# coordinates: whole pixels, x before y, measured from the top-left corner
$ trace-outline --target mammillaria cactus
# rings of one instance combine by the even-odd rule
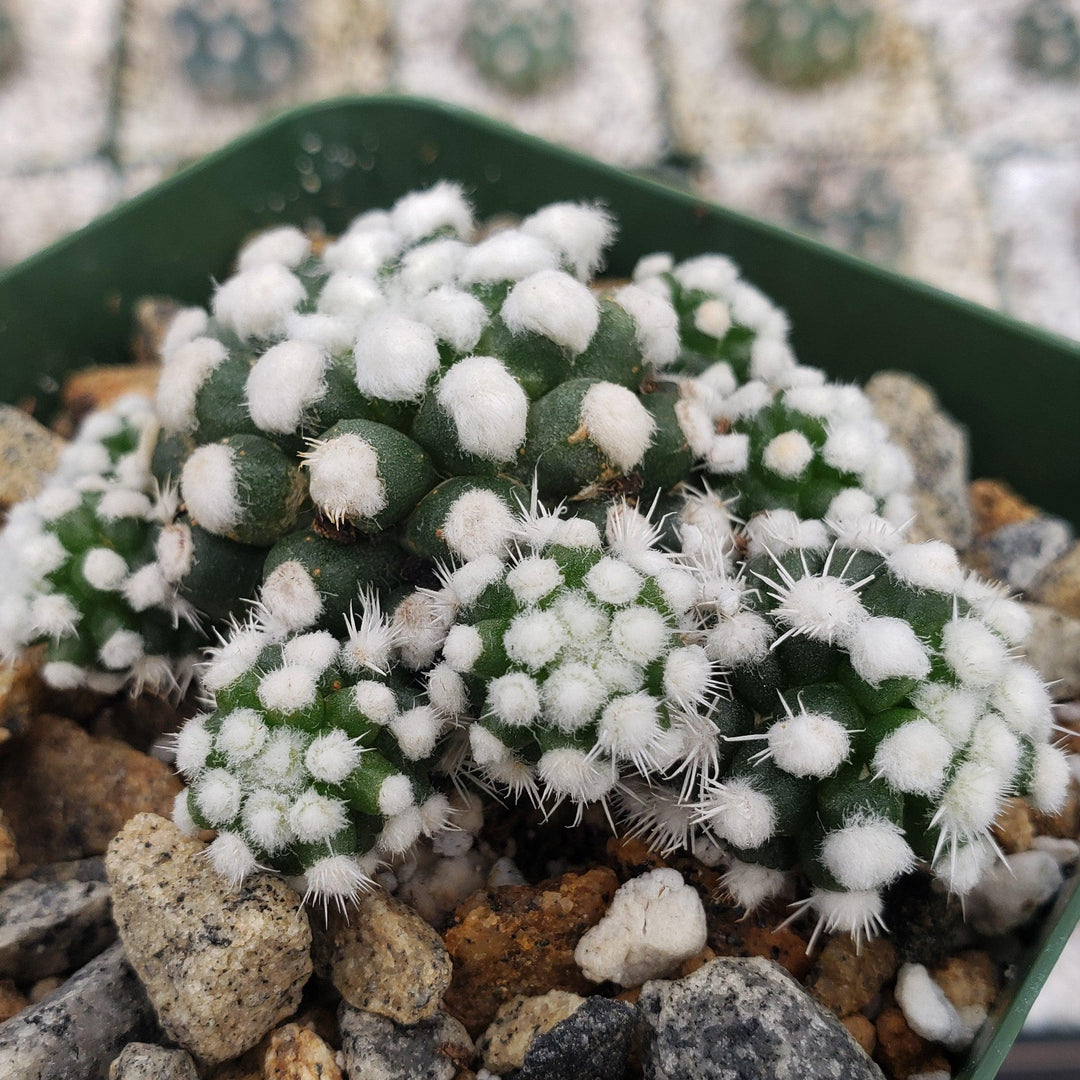
[[[970,890],[994,856],[990,827],[1008,795],[1022,794],[1047,811],[1062,801],[1068,772],[1052,745],[1050,700],[1037,675],[1013,655],[1027,631],[1023,609],[961,568],[947,544],[905,542],[910,468],[860,392],[796,362],[785,315],[720,255],[643,257],[628,284],[593,282],[614,223],[598,206],[556,203],[503,230],[479,235],[460,189],[443,183],[362,216],[322,251],[289,226],[251,239],[211,306],[178,314],[165,338],[157,410],[163,431],[151,460],[160,484],[178,483],[181,500],[130,573],[158,581],[173,610],[235,620],[202,676],[212,707],[180,732],[177,763],[191,787],[176,805],[179,822],[218,829],[214,863],[235,881],[259,865],[302,876],[311,896],[343,902],[415,839],[448,823],[442,785],[471,783],[552,805],[597,803],[661,849],[685,846],[725,861],[724,885],[748,909],[781,892],[799,869],[812,884],[806,907],[824,928],[864,935],[881,924],[883,888],[922,861],[956,893]],[[239,599],[258,596],[246,618]]]

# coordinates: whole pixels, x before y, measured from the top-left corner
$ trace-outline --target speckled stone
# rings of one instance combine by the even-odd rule
[[[888,429],[893,440],[906,451],[914,469],[914,483],[911,493],[917,514],[909,540],[942,539],[961,549],[967,546],[972,536],[972,516],[968,498],[970,454],[966,430],[941,409],[932,390],[913,376],[897,372],[883,372],[874,376],[865,387],[877,416]]]
[[[515,1080],[562,1080],[566,1077],[573,1077],[577,1080],[622,1080],[627,1074],[636,1010],[628,1003],[592,996],[569,1017],[535,1038],[526,1053],[522,1069],[515,1075]]]
[[[999,580],[1018,590],[1025,590],[1069,548],[1074,538],[1073,528],[1065,520],[1048,515],[1040,514],[1027,520],[1004,525],[976,540],[965,553],[964,561],[987,577]]]
[[[645,983],[638,1001],[638,1035],[645,1080],[756,1080],[767,1075],[772,1080],[881,1080],[881,1073],[836,1017],[793,982],[778,965],[761,958],[720,958],[679,982],[659,981]]]
[[[54,470],[63,441],[51,431],[20,409],[9,405],[0,405],[0,505],[9,505],[34,496],[39,491],[45,477]]]
[[[342,1080],[342,1073],[337,1063],[333,1049],[314,1031],[295,1023],[283,1026],[272,1033],[266,1050],[263,1067],[264,1080]]]
[[[344,999],[352,1006],[382,1015],[401,1024],[412,1024],[435,1013],[452,978],[451,959],[438,933],[406,905],[379,890],[360,898],[344,915],[332,912],[326,931],[316,930],[316,948],[322,955],[331,979]]]
[[[1042,572],[1028,590],[1030,598],[1047,605],[1073,618],[1080,618],[1080,541],[1072,546]]]
[[[110,1063],[128,1042],[154,1040],[158,1032],[153,1010],[141,982],[126,959],[119,942],[85,966],[47,998],[0,1025],[0,1077],[27,1080],[105,1080]]]
[[[554,989],[543,995],[519,996],[504,1004],[477,1043],[477,1048],[482,1056],[484,1067],[494,1074],[501,1074],[521,1067],[529,1047],[536,1036],[551,1029],[555,1025],[563,1021],[585,1003],[586,999],[576,994]]]
[[[1025,607],[1032,620],[1032,628],[1024,647],[1027,661],[1038,670],[1055,701],[1067,701],[1080,697],[1080,619],[1071,617],[1043,604],[1027,603]]]
[[[110,918],[109,887],[101,882],[82,882],[42,883],[25,879],[0,892],[0,975],[27,981],[72,970],[82,965],[113,942],[116,931]]]
[[[474,1054],[473,1043],[463,1025],[451,1015],[440,1012],[414,1025],[399,1025],[384,1017],[354,1008],[343,1002],[338,1013],[345,1071],[350,1080],[453,1080],[459,1069],[469,1067]]]
[[[39,711],[44,689],[39,673],[42,653],[41,647],[24,650],[13,662],[0,665],[0,744],[28,730]]]
[[[0,761],[0,807],[14,834],[22,863],[28,866],[76,859],[103,854],[112,838],[132,815],[145,811],[168,814],[181,784],[168,765],[114,739],[92,737],[76,724],[60,717],[42,714],[20,740],[12,740]]]
[[[227,1060],[254,1046],[271,1028],[294,1012],[311,971],[309,925],[296,895],[279,877],[256,873],[235,889],[216,873],[205,855],[206,844],[186,836],[167,819],[142,813],[131,820],[108,848],[106,867],[112,887],[114,917],[129,958],[145,985],[167,1035],[207,1065]]]
[[[191,1057],[185,1050],[168,1048],[149,1043],[135,1042],[127,1045],[109,1067],[108,1080],[198,1080],[198,1073]]]

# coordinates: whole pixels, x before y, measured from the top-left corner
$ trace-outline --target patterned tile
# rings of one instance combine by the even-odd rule
[[[126,165],[190,160],[214,148],[289,105],[345,93],[373,92],[386,87],[389,60],[384,41],[388,17],[383,0],[132,0],[126,22],[118,142],[120,160]]]
[[[881,0],[877,26],[868,39],[864,63],[852,74],[813,89],[789,90],[769,82],[743,58],[740,48],[740,0],[715,0],[707,5],[694,0],[656,0],[656,12],[674,126],[680,150],[708,156],[790,150],[839,154],[897,153],[921,148],[942,131],[941,108],[923,37],[904,20],[894,1]]]
[[[577,17],[577,58],[572,67],[538,94],[517,94],[486,81],[463,45],[469,14],[469,0],[400,0],[395,6],[395,37],[398,54],[395,82],[403,91],[438,97],[511,121],[522,129],[620,165],[643,166],[658,160],[666,143],[661,107],[660,86],[650,48],[650,33],[645,0],[623,0],[616,6],[608,0],[580,0],[573,6]]]

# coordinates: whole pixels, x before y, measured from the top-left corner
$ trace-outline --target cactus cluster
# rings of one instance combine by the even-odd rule
[[[322,250],[288,226],[251,239],[210,307],[178,314],[164,341],[156,446],[140,448],[164,491],[178,482],[180,500],[162,499],[141,573],[161,584],[172,610],[232,622],[201,677],[207,706],[178,736],[176,761],[189,786],[176,804],[179,822],[218,830],[211,857],[233,881],[260,865],[300,878],[311,896],[343,902],[418,836],[447,826],[449,805],[439,786],[474,784],[550,806],[602,803],[614,821],[663,849],[685,846],[725,860],[725,887],[748,909],[780,893],[801,872],[819,927],[862,935],[880,926],[883,888],[921,861],[960,894],[973,887],[995,853],[989,830],[1006,797],[1019,792],[1047,811],[1063,800],[1068,767],[1051,743],[1051,702],[1038,676],[1013,655],[1027,629],[1022,608],[963,569],[945,543],[907,544],[909,466],[857,388],[835,384],[794,358],[785,315],[720,255],[643,257],[628,284],[593,282],[614,223],[598,206],[556,203],[503,230],[479,235],[460,189],[440,184],[361,217]]]
[[[156,424],[149,401],[135,396],[120,399],[109,409],[91,415],[62,453],[58,468],[35,499],[13,507],[0,540],[5,572],[0,588],[0,655],[11,658],[27,645],[45,643],[44,679],[57,688],[88,687],[108,694],[126,685],[159,692],[182,689],[189,681],[202,641],[195,612],[160,573],[155,562],[155,544],[162,520],[170,519],[176,508],[169,497],[154,498],[148,465]]]

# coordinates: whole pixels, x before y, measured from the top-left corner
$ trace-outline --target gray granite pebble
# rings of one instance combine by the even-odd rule
[[[515,1080],[560,1080],[571,1076],[578,1080],[623,1080],[627,1073],[635,1016],[635,1009],[627,1003],[592,996],[569,1017],[534,1039],[525,1056],[523,1066],[515,1075]]]
[[[1033,518],[1004,525],[977,540],[969,549],[969,557],[984,574],[1006,583],[1014,589],[1025,590],[1070,547],[1074,536],[1072,526],[1062,519],[1046,515],[1040,515]]]
[[[645,1080],[789,1080],[881,1080],[881,1072],[832,1013],[813,999],[774,962],[756,957],[716,959],[680,981],[650,981],[643,986],[638,1002],[638,1036]]]
[[[104,883],[72,881],[52,883],[24,880],[0,892],[0,975],[24,981],[62,973],[80,966],[99,953],[115,939],[116,929],[110,918],[109,889]]]
[[[376,1014],[354,1008],[343,1002],[338,1013],[345,1070],[350,1080],[452,1080],[461,1068],[469,1067],[474,1054],[474,1045],[463,1025],[453,1017],[441,1012],[412,1025],[401,1025]]]
[[[120,1054],[110,1065],[108,1076],[109,1080],[200,1080],[193,1060],[187,1052],[181,1049],[172,1049],[148,1043],[134,1042],[124,1047]]]
[[[107,1077],[110,1063],[128,1042],[153,1039],[158,1032],[154,1011],[141,984],[125,958],[121,945],[116,944],[85,966],[48,997],[0,1025],[0,1077],[11,1080],[103,1080]]]

